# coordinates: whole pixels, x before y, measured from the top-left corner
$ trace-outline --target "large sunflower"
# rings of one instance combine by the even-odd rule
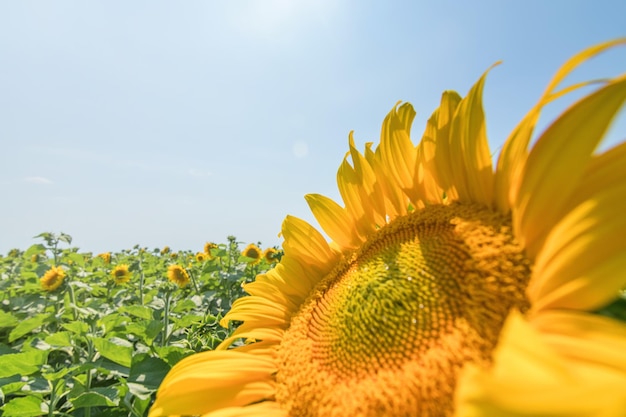
[[[598,155],[594,151],[626,97],[626,75],[611,79],[562,113],[528,150],[530,139],[542,106],[582,85],[554,90],[579,63],[626,39],[595,46],[573,57],[559,70],[543,95],[505,142],[494,172],[486,137],[481,99],[484,74],[464,99],[454,92],[445,92],[417,147],[409,139],[414,112],[410,104],[397,105],[384,120],[379,147],[360,153],[349,138],[349,153],[339,169],[337,180],[345,208],[320,194],[305,197],[331,244],[314,227],[299,219],[287,216],[282,228],[284,255],[279,265],[244,287],[251,296],[238,299],[223,321],[244,321],[215,351],[196,354],[178,363],[163,381],[149,416],[182,415],[232,416],[499,416],[570,415],[621,416],[626,408],[626,324],[591,312],[615,300],[626,279],[626,142]]]

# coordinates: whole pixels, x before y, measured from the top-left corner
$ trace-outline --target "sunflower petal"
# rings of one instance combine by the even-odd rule
[[[453,91],[445,91],[442,95],[440,106],[433,114],[430,120],[437,123],[437,131],[435,143],[434,167],[431,171],[434,175],[441,188],[443,189],[450,200],[457,200],[459,194],[455,182],[455,177],[451,167],[453,160],[451,146],[451,142],[450,131],[454,115],[462,99],[459,94]]]
[[[381,132],[380,150],[382,160],[387,170],[393,177],[401,189],[407,193],[413,202],[418,198],[415,192],[415,176],[414,172],[415,166],[415,153],[414,146],[410,138],[410,131],[411,125],[416,113],[413,108],[409,103],[405,103],[398,107],[399,102],[384,120]]]
[[[385,204],[383,192],[376,180],[376,176],[373,169],[363,155],[355,148],[353,136],[349,135],[349,152],[354,167],[352,171],[355,179],[353,186],[356,188],[355,193],[358,197],[358,202],[356,206],[350,205],[344,200],[346,207],[356,221],[357,228],[362,236],[366,236],[374,230],[376,224],[380,225],[384,224],[385,212]],[[338,184],[341,182],[338,174]]]
[[[543,338],[551,348],[570,359],[587,363],[621,372],[626,381],[626,333],[626,324],[607,317],[583,312],[562,310],[545,312],[532,318],[533,327],[543,334]]]
[[[564,357],[550,347],[539,332],[523,319],[520,313],[511,313],[502,330],[498,346],[493,354],[494,364],[491,369],[482,369],[475,365],[466,366],[459,379],[456,391],[456,408],[458,417],[485,417],[496,416],[519,417],[543,416],[558,417],[581,417],[586,416],[621,417],[626,406],[626,392],[623,388],[626,382],[623,373],[592,364],[586,364]]]
[[[286,256],[293,257],[304,263],[316,265],[328,265],[337,259],[337,255],[333,252],[324,238],[316,229],[305,221],[293,216],[287,216],[283,223],[282,230],[282,234],[285,239],[283,247]]]
[[[486,127],[482,101],[482,96],[485,80],[489,70],[487,70],[473,87],[465,98],[459,103],[451,125],[450,134],[450,144],[451,170],[453,174],[453,180],[459,194],[459,200],[477,202],[490,207],[493,203],[493,187],[494,177],[491,159],[486,133]]]
[[[274,401],[265,401],[263,402],[242,407],[230,407],[207,414],[206,414],[201,417],[256,417],[260,416],[267,417],[287,417],[287,411],[281,408],[279,404]]]
[[[421,185],[422,198],[425,203],[434,204],[439,204],[443,202],[443,196],[444,192],[437,182],[436,171],[434,159],[437,147],[436,144],[437,128],[436,111],[427,122],[426,127],[421,140],[417,148],[416,169],[416,175],[418,180]]]
[[[539,139],[529,155],[524,170],[514,210],[514,225],[516,234],[525,247],[530,258],[534,259],[539,251],[552,224],[556,224],[569,208],[568,202],[579,183],[595,148],[603,137],[610,123],[626,98],[626,77],[619,77],[608,85],[582,99],[558,118]]]
[[[554,76],[538,102],[527,114],[513,131],[506,141],[498,159],[495,181],[495,193],[496,207],[503,212],[508,212],[512,202],[516,200],[519,189],[520,172],[527,159],[529,141],[540,114],[541,109],[550,102],[570,92],[594,82],[592,81],[579,83],[556,92],[554,90],[569,74],[581,64],[604,51],[617,45],[626,43],[626,38],[623,38],[593,46],[580,52],[566,62]]]
[[[229,322],[234,320],[245,321],[249,323],[255,323],[261,326],[287,326],[291,311],[285,306],[270,300],[263,297],[251,296],[247,296],[236,300],[233,304],[231,309],[220,322],[223,327],[227,327]]]
[[[589,199],[600,190],[606,189],[620,183],[626,183],[626,151],[626,142],[623,142],[603,153],[599,155],[594,156],[585,172],[581,181],[578,187],[573,194],[570,206],[574,207],[583,201]]]
[[[535,310],[562,308],[589,310],[598,308],[616,298],[619,290],[626,285],[626,276],[623,271],[626,270],[626,216],[626,184],[620,182],[599,190],[587,200],[578,206],[553,227],[536,261],[533,278],[529,284],[527,292]]]
[[[376,176],[376,181],[384,197],[383,198],[385,205],[385,210],[384,214],[385,222],[391,220],[400,215],[405,215],[408,211],[408,207],[410,202],[408,198],[400,188],[391,179],[391,174],[387,171],[388,167],[382,162],[382,158],[380,148],[375,151],[371,151],[371,143],[366,143],[365,157]]]
[[[157,394],[157,398],[149,414],[150,417],[168,416],[173,414],[192,415],[207,413],[228,406],[241,406],[272,398],[275,390],[272,380],[272,375],[276,370],[273,360],[264,357],[236,351],[210,351],[196,354],[184,359],[174,366],[164,379]]]
[[[357,235],[354,221],[344,208],[338,205],[334,200],[319,194],[307,194],[305,198],[313,214],[322,228],[330,238],[339,244],[342,248],[349,249],[354,249],[362,242],[362,238]]]

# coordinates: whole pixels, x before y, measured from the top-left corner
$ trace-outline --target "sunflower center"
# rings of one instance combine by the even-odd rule
[[[320,282],[313,294],[293,317],[278,351],[277,400],[295,416],[323,415],[386,416],[447,416],[453,413],[453,396],[458,373],[467,362],[488,366],[504,320],[512,307],[524,311],[528,306],[525,293],[531,267],[520,246],[512,236],[510,218],[477,204],[457,203],[433,206],[397,219],[379,231]]]

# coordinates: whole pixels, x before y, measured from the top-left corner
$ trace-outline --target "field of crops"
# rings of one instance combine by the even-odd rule
[[[184,357],[196,352],[215,348],[233,329],[220,327],[219,322],[234,300],[243,295],[242,284],[253,280],[256,274],[273,267],[282,253],[274,248],[261,249],[253,243],[244,248],[231,236],[225,244],[208,243],[197,251],[172,252],[168,247],[149,250],[138,246],[116,253],[82,253],[72,245],[71,237],[65,234],[44,233],[36,237],[38,243],[25,250],[14,249],[0,258],[0,416],[145,416],[160,382],[171,367]]]

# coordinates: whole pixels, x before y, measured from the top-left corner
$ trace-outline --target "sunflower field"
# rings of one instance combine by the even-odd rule
[[[207,243],[201,251],[172,251],[167,247],[151,250],[137,246],[117,253],[85,254],[71,246],[72,240],[68,234],[42,233],[36,237],[40,241],[23,251],[15,249],[0,258],[0,416],[145,416],[161,381],[174,364],[193,353],[213,349],[231,333],[236,323],[228,328],[220,327],[220,320],[236,299],[244,294],[242,284],[252,281],[257,274],[269,269],[280,260],[282,253],[274,248],[260,249],[259,245],[251,244],[241,250],[235,237],[229,236],[226,244]]]

